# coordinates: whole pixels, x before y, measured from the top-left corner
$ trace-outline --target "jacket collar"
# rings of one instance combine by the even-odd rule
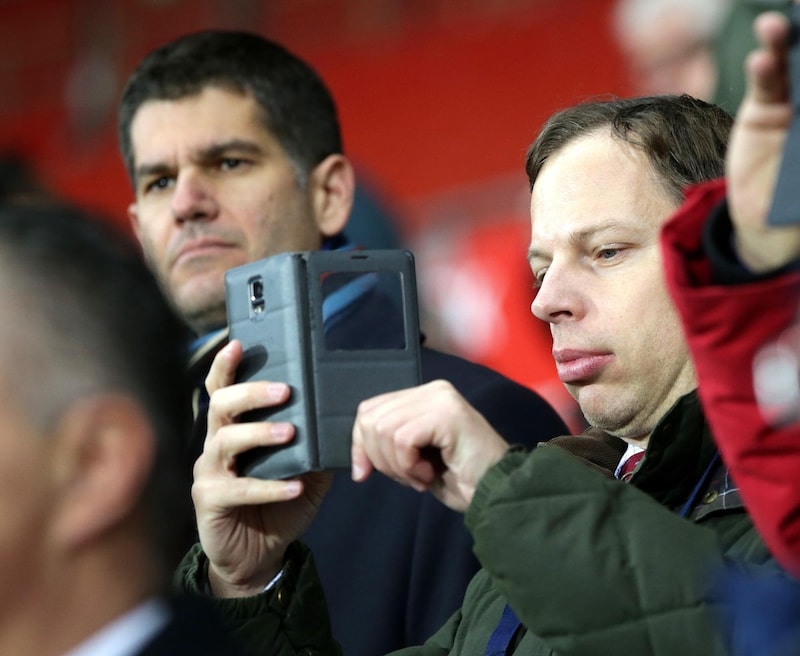
[[[225,327],[195,340],[190,346],[190,355],[188,365],[189,370],[191,374],[196,374],[203,377],[207,374],[214,356],[227,342],[229,328]]]
[[[639,468],[631,479],[631,483],[649,494],[665,506],[675,509],[684,503],[707,468],[716,451],[714,443],[703,413],[697,392],[693,391],[679,399],[657,425],[650,438],[645,456]]]

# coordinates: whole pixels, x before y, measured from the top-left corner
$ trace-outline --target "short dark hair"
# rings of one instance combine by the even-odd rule
[[[720,107],[683,94],[641,97],[622,99],[618,98],[588,101],[555,113],[545,123],[527,153],[525,166],[531,191],[542,167],[548,158],[576,139],[608,128],[612,136],[641,150],[645,154],[669,193],[680,203],[687,186],[723,176],[727,142],[733,120],[730,114]]]
[[[156,456],[143,503],[151,522],[155,547],[168,568],[175,565],[191,519],[188,473],[183,452],[191,425],[191,389],[184,358],[189,331],[171,309],[132,241],[106,222],[65,206],[0,206],[0,291],[7,310],[2,325],[18,338],[2,357],[24,359],[12,384],[17,400],[33,421],[46,430],[77,399],[100,392],[119,392],[132,396],[146,411],[156,435]]]
[[[297,170],[300,183],[304,185],[309,172],[327,156],[343,152],[341,133],[334,101],[328,89],[312,67],[280,45],[253,33],[241,31],[208,30],[183,36],[152,51],[140,63],[128,81],[122,95],[118,118],[118,136],[123,157],[131,180],[135,174],[130,130],[133,119],[140,106],[149,100],[175,100],[198,94],[206,87],[218,87],[251,95],[260,107],[265,127],[278,140]]]

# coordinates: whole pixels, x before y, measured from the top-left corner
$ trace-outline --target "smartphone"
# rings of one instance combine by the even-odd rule
[[[350,467],[351,432],[359,402],[371,396],[420,384],[420,332],[414,257],[408,250],[301,251],[282,253],[227,271],[225,278],[226,300],[230,338],[241,341],[244,351],[236,381],[264,380],[286,382],[291,388],[291,399],[283,406],[250,412],[240,420],[286,421],[295,425],[295,438],[287,445],[255,449],[240,456],[237,464],[240,475],[271,479],[289,478],[306,472]]]

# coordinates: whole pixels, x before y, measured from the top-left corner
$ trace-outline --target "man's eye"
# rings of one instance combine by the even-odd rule
[[[232,170],[238,168],[243,164],[243,160],[236,158],[226,158],[220,161],[220,169],[225,170]]]
[[[158,191],[165,189],[169,187],[172,179],[165,176],[149,181],[145,186],[145,192]]]
[[[540,288],[543,283],[547,270],[548,269],[544,268],[534,272],[534,289]]]
[[[597,253],[598,258],[602,260],[609,260],[613,258],[620,254],[621,249],[616,247],[611,247],[607,248],[600,249]]]

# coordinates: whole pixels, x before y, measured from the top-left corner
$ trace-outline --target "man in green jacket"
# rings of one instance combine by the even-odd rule
[[[353,432],[353,478],[363,480],[375,469],[399,482],[433,494],[450,507],[464,512],[483,569],[473,579],[460,610],[423,645],[399,653],[422,656],[457,654],[719,654],[729,649],[718,619],[725,608],[714,593],[717,577],[728,562],[782,576],[744,511],[736,489],[719,460],[695,393],[695,375],[677,315],[664,285],[658,237],[662,224],[681,203],[686,186],[721,176],[731,117],[715,106],[684,96],[590,102],[559,112],[546,123],[528,153],[526,166],[531,188],[531,239],[527,256],[537,285],[532,313],[550,324],[558,373],[592,427],[583,437],[560,439],[527,453],[506,443],[448,383],[439,381],[362,402]],[[207,380],[211,401],[206,449],[195,467],[194,498],[201,544],[188,555],[178,575],[183,587],[221,597],[220,606],[257,654],[338,654],[326,622],[324,600],[309,553],[297,541],[324,496],[325,478],[319,474],[292,481],[260,481],[235,476],[234,456],[250,447],[290,441],[293,427],[282,424],[236,422],[249,409],[286,402],[290,392],[283,384],[232,384],[242,347],[234,342],[218,354]]]

